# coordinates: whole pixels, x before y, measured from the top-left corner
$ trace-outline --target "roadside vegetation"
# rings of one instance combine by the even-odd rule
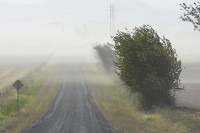
[[[95,49],[101,61],[103,65],[93,66],[94,69],[89,70],[90,66],[85,68],[87,80],[95,100],[98,106],[110,123],[118,129],[122,130],[126,133],[134,133],[132,132],[142,133],[200,133],[200,115],[192,109],[177,106],[175,96],[177,91],[184,90],[180,86],[180,74],[182,70],[181,61],[178,59],[176,51],[172,46],[169,40],[164,37],[160,37],[152,27],[148,25],[144,25],[140,27],[136,27],[131,31],[121,32],[120,30],[113,38],[114,44],[97,45],[101,48]],[[110,73],[106,73],[107,69],[104,64],[106,64],[110,55],[116,56],[111,61],[115,66],[115,71],[117,75]],[[102,50],[104,54],[98,54],[99,53],[98,49]],[[105,47],[109,47],[110,51],[106,50]],[[188,11],[191,7],[189,7]]]
[[[20,111],[18,113],[17,111],[16,104],[17,98],[16,94],[16,90],[13,88],[8,89],[8,93],[3,96],[5,97],[1,97],[0,120],[0,131],[3,132],[11,132],[15,133],[19,132],[27,126],[42,116],[48,109],[57,92],[59,76],[59,72],[54,65],[54,67],[41,66],[32,73],[22,80],[24,84],[24,87],[20,90],[19,103],[19,107]]]
[[[40,72],[42,73],[38,75],[38,80],[33,83],[29,85],[26,82],[25,85],[28,85],[24,87],[27,89],[22,89],[20,92],[19,105],[19,109],[23,108],[37,93],[42,86],[46,81],[48,76],[48,73],[46,72]],[[5,103],[0,106],[2,106],[0,112],[0,120],[4,120],[6,118],[10,117],[13,113],[17,111],[16,104],[16,96],[12,96],[12,97],[8,99]]]
[[[161,38],[157,33],[151,26],[147,25],[142,25],[144,26],[134,28],[133,31],[119,32],[113,37],[114,43],[113,47],[116,58],[115,62],[117,69],[117,73],[119,77],[126,86],[133,92],[138,93],[141,97],[141,103],[145,108],[149,108],[153,105],[161,106],[165,105],[169,105],[173,104],[175,96],[175,92],[183,89],[179,87],[180,85],[180,81],[179,77],[182,70],[181,66],[181,62],[177,58],[176,50],[172,46],[169,40],[164,37]]]
[[[183,16],[180,17],[183,21],[188,22],[192,24],[193,24],[194,28],[194,30],[200,31],[200,2],[194,2],[192,6],[192,4],[189,5],[185,3],[180,4],[182,8],[180,9],[184,11]]]
[[[109,65],[105,64],[115,64],[115,70],[120,79],[123,83],[132,92],[137,93],[144,108],[150,108],[155,105],[158,106],[166,106],[173,105],[175,100],[175,95],[176,91],[181,91],[180,85],[180,81],[179,77],[182,70],[181,65],[181,61],[177,59],[176,51],[172,46],[169,40],[164,37],[162,39],[157,33],[150,25],[144,25],[140,27],[136,27],[131,31],[123,32],[119,31],[113,38],[114,44],[101,45],[97,45],[95,48],[96,52],[99,56],[104,67],[107,71]]]
[[[109,72],[115,72],[116,68],[114,64],[115,58],[115,56],[111,48],[108,44],[104,44],[102,45],[97,43],[97,44],[94,45],[93,48],[95,51],[95,55],[97,59],[99,59],[102,64],[108,73]]]
[[[200,115],[193,111],[180,108],[162,107],[162,108],[154,106],[151,110],[144,110],[140,108],[141,106],[140,102],[138,98],[138,94],[131,92],[126,86],[122,85],[122,83],[117,76],[112,75],[112,76],[108,73],[106,71],[102,66],[92,64],[85,67],[84,70],[87,82],[90,88],[91,88],[92,94],[97,105],[108,121],[112,125],[116,128],[120,130],[124,131],[124,133],[199,133],[200,129]]]

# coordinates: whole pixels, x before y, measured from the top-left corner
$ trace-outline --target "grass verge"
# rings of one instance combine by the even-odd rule
[[[167,108],[155,108],[151,111],[148,112],[138,109],[138,104],[136,96],[131,98],[126,88],[122,86],[119,80],[113,80],[113,77],[106,73],[102,68],[95,66],[89,66],[84,69],[86,78],[89,86],[90,87],[95,101],[97,105],[101,111],[110,123],[116,128],[122,130],[126,133],[191,133],[200,133],[200,115],[196,113],[190,111],[180,110],[174,110]]]
[[[59,81],[60,74],[59,70],[54,67],[43,67],[41,68],[35,72],[25,80],[24,81],[25,86],[24,89],[20,90],[20,100],[19,104],[20,110],[17,114],[16,109],[16,94],[15,96],[8,99],[0,110],[0,119],[1,125],[0,123],[1,132],[6,132],[17,133],[19,132],[26,127],[36,120],[43,116],[49,108],[53,100],[57,93]]]

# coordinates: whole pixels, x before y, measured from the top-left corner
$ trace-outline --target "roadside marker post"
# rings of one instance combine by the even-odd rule
[[[13,84],[13,88],[14,86],[17,91],[17,112],[19,112],[19,90],[24,86],[22,82],[19,80],[18,80]]]

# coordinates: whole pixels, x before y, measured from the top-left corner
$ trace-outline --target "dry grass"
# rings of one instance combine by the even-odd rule
[[[36,120],[43,116],[47,111],[52,103],[52,101],[55,97],[57,95],[58,85],[60,81],[60,70],[54,67],[46,67],[39,71],[48,71],[48,77],[44,84],[43,83],[42,88],[38,88],[39,90],[40,91],[31,92],[31,93],[35,93],[31,99],[31,100],[25,107],[21,109],[19,113],[15,113],[10,117],[3,120],[3,124],[5,128],[6,129],[10,129],[5,132],[13,133],[17,133],[32,123]],[[33,75],[34,79],[31,78],[26,81],[27,83],[25,84],[33,84],[34,80],[40,80],[38,77],[40,73],[40,72]],[[24,90],[24,93],[30,93],[30,91],[28,90]],[[37,87],[37,86],[38,85],[34,86]]]
[[[196,124],[195,130],[192,131],[190,127],[195,124],[190,123],[188,126],[187,123],[183,123],[182,121],[188,122],[192,120],[196,123],[200,117],[199,115],[194,113],[195,117],[191,117],[188,112],[180,111],[175,111],[168,109],[160,109],[158,108],[153,111],[149,112],[143,111],[138,109],[136,105],[137,102],[131,102],[131,101],[125,87],[120,85],[121,84],[119,80],[112,80],[114,78],[104,72],[103,68],[95,66],[88,66],[84,68],[86,78],[90,88],[91,88],[94,99],[100,109],[109,122],[118,129],[122,130],[126,133],[185,133],[192,132],[198,133],[198,123]],[[173,119],[178,115],[177,119]],[[182,117],[186,115],[188,117]],[[180,118],[180,121],[177,120]]]
[[[0,88],[0,92],[4,92],[6,88],[7,88],[14,82],[18,79],[22,79],[23,78],[34,70],[34,67],[0,67],[0,83],[1,81]]]
[[[52,73],[49,77],[48,82],[44,85],[36,96],[31,101],[20,113],[20,114],[17,119],[18,119],[17,122],[18,122],[15,126],[15,128],[10,132],[13,133],[17,133],[19,132],[26,127],[32,123],[36,120],[42,117],[47,111],[52,103],[52,102],[55,97],[57,93],[58,87],[58,85],[60,81],[60,73]]]

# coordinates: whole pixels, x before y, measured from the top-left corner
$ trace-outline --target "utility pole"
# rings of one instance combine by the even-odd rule
[[[65,38],[65,27],[63,22],[62,29],[63,27],[62,36],[62,45],[64,45],[65,41],[64,42]]]
[[[110,4],[110,36],[112,36],[115,32],[115,5],[114,4]]]

